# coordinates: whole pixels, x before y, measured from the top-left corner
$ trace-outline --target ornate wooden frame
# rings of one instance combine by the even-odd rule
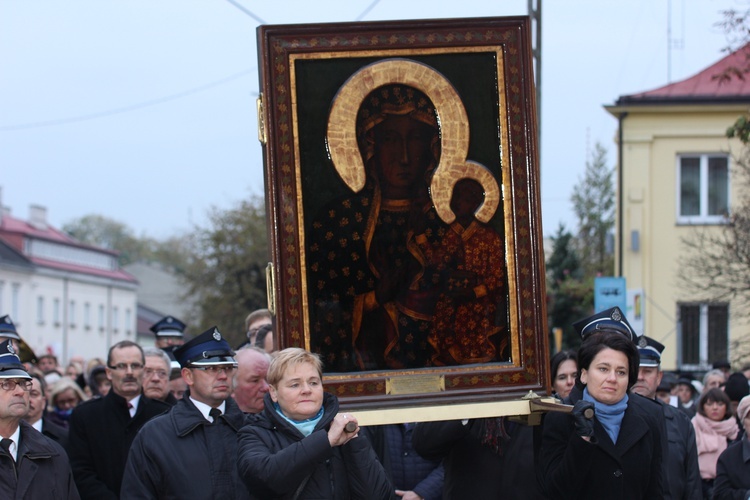
[[[392,410],[450,405],[475,409],[475,404],[513,400],[530,391],[548,391],[548,347],[545,305],[545,278],[542,239],[535,101],[529,19],[524,17],[330,24],[261,26],[258,31],[261,90],[259,105],[260,138],[263,143],[271,264],[269,268],[269,305],[273,308],[280,347],[298,346],[310,349],[311,335],[306,236],[314,208],[320,209],[327,197],[327,185],[342,181],[356,191],[365,180],[354,171],[335,173],[330,162],[363,162],[346,133],[352,112],[342,111],[344,119],[326,124],[320,122],[338,107],[357,106],[367,88],[400,74],[400,83],[417,82],[417,88],[427,89],[439,110],[443,155],[464,162],[459,168],[445,168],[448,174],[435,175],[430,186],[434,205],[443,220],[451,220],[449,188],[471,168],[477,155],[492,174],[484,181],[485,201],[475,215],[481,222],[493,222],[504,237],[507,272],[510,359],[505,361],[451,366],[326,373],[324,384],[349,410]],[[362,69],[373,65],[388,68],[390,78]],[[335,99],[348,92],[338,90],[349,80],[349,98]],[[499,216],[487,208],[492,205],[502,208]],[[455,144],[448,141],[457,134],[464,138]],[[494,408],[489,413],[518,413]],[[486,189],[490,182],[497,182],[499,189]],[[477,415],[469,409],[454,415]],[[395,420],[384,413],[379,422]],[[471,142],[464,136],[471,125]]]

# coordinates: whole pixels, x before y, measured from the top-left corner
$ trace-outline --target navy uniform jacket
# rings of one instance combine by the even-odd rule
[[[119,498],[122,478],[130,447],[138,432],[147,421],[171,408],[166,403],[141,396],[135,416],[131,419],[127,405],[127,401],[111,389],[107,396],[87,401],[76,407],[70,418],[68,455],[78,489],[82,499],[102,500]]]
[[[17,464],[4,450],[0,449],[0,499],[56,499],[75,500],[79,497],[65,452],[59,444],[41,434],[25,421],[20,421],[20,441],[18,445]]]
[[[121,492],[121,499],[208,499],[213,498],[227,500],[251,498],[239,476],[236,464],[237,456],[237,433],[250,418],[242,412],[231,397],[226,401],[225,411],[214,424],[209,422],[190,400],[187,390],[182,399],[167,413],[153,419],[142,428],[131,447],[124,475]]]
[[[702,486],[698,462],[698,457],[694,427],[685,412],[659,401],[664,412],[668,441],[668,449],[664,456],[665,467],[668,475],[664,484],[665,489],[669,490],[671,498],[677,500],[702,500]]]

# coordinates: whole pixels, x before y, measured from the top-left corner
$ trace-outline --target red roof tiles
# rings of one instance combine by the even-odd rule
[[[681,81],[676,82],[651,90],[635,94],[622,96],[618,99],[617,104],[675,103],[710,102],[750,102],[750,74],[742,71],[750,68],[750,43],[732,53],[695,75]],[[733,75],[728,79],[720,79],[719,75],[726,74],[738,69],[743,75]]]

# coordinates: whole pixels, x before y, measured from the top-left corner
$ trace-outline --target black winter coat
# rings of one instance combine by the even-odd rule
[[[464,426],[460,420],[417,423],[413,433],[412,442],[415,449],[424,458],[436,460],[442,459],[445,472],[443,498],[447,500],[476,499],[484,498],[488,499],[505,498],[502,481],[504,457],[482,443],[482,419],[468,421]]]
[[[41,434],[25,421],[20,421],[20,441],[17,455],[18,459],[17,464],[4,450],[0,449],[0,499],[27,499],[31,500],[46,499],[76,500],[80,498],[76,488],[66,454],[60,445]]]
[[[237,451],[237,434],[249,418],[239,408],[231,397],[226,401],[225,410],[216,423],[210,423],[189,399],[189,390],[168,413],[152,419],[141,429],[131,447],[122,483],[121,499],[206,499],[215,498],[224,500],[249,499],[250,496],[239,477],[236,465]]]
[[[663,458],[668,476],[663,483],[664,488],[668,490],[672,500],[702,500],[702,486],[698,462],[695,432],[694,428],[686,413],[674,407],[659,402],[664,413],[668,440],[668,448]]]
[[[655,403],[635,394],[629,394],[628,406],[625,412],[616,444],[614,444],[595,416],[594,436],[590,442],[585,441],[575,431],[572,415],[554,412],[545,415],[544,427],[539,459],[539,473],[544,485],[545,492],[549,498],[582,500],[606,498],[612,500],[662,499],[663,495],[662,484],[662,445],[663,415],[661,427],[644,405]],[[566,401],[574,404],[582,395],[582,391],[574,390]],[[653,407],[661,414],[659,406]]]
[[[746,500],[750,495],[750,444],[746,437],[733,443],[725,450],[720,454],[717,464],[717,474],[714,484],[713,498],[716,500]]]
[[[70,418],[68,455],[78,489],[82,499],[102,500],[119,498],[122,478],[130,447],[137,433],[147,421],[171,408],[166,403],[141,396],[135,416],[131,419],[127,405],[127,401],[112,390],[106,396],[88,401],[76,407]]]
[[[69,440],[68,436],[69,432],[67,428],[61,426],[49,419],[46,413],[42,418],[42,434],[58,443],[65,449],[67,449]]]
[[[240,475],[252,495],[260,499],[295,499],[295,493],[304,482],[304,486],[297,499],[308,499],[351,500],[361,499],[386,500],[390,498],[391,487],[383,468],[366,438],[357,437],[342,446],[332,447],[328,441],[327,430],[338,411],[338,402],[334,394],[324,393],[324,414],[311,434],[305,437],[293,426],[276,412],[269,394],[265,396],[265,408],[254,423],[245,426],[239,433],[239,455],[238,464]]]

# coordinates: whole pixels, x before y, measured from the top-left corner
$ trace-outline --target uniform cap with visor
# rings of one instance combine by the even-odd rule
[[[216,326],[213,326],[188,342],[174,350],[174,355],[181,367],[196,367],[218,365],[231,365],[237,368],[237,363],[233,356],[235,355],[228,342],[224,339]]]
[[[33,378],[29,375],[17,354],[11,340],[9,339],[0,343],[0,379],[14,379],[18,378],[27,379]]]

